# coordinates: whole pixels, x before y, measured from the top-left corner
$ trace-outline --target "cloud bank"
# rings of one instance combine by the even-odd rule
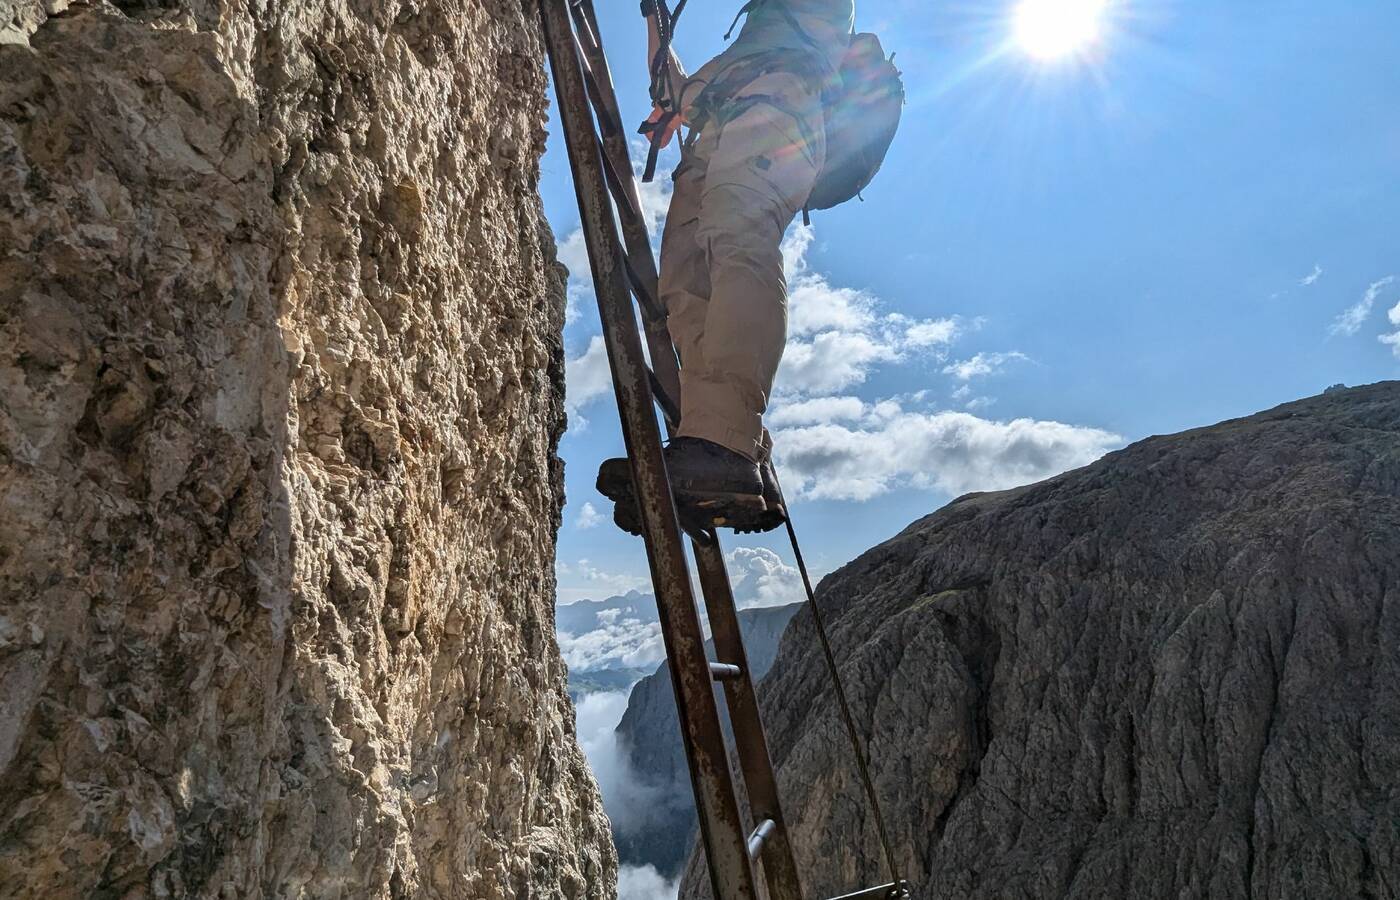
[[[581,672],[607,668],[652,668],[665,658],[664,644],[659,623],[619,617],[591,631],[576,635],[561,631],[556,633],[562,656],[571,670]]]
[[[576,706],[576,729],[579,741],[597,780],[606,811],[616,832],[635,834],[658,820],[658,810],[666,809],[670,801],[669,792],[643,782],[629,764],[627,755],[619,743],[615,729],[627,707],[627,691],[589,693]],[[677,894],[677,883],[664,878],[651,866],[622,866],[618,878],[618,900],[672,900]]]
[[[789,337],[767,416],[791,499],[869,500],[905,486],[953,493],[1004,488],[1039,480],[1092,461],[1123,442],[1119,436],[1100,429],[1026,417],[1000,421],[976,416],[995,403],[995,397],[974,395],[969,383],[998,373],[1029,358],[1018,350],[982,351],[961,359],[949,359],[951,347],[983,324],[954,315],[921,319],[886,311],[880,299],[866,290],[835,286],[807,260],[815,239],[813,229],[800,225],[789,232],[781,247],[789,286]],[[961,411],[930,408],[927,391],[876,399],[858,396],[858,390],[880,367],[922,364],[959,386],[951,394]],[[568,408],[576,423],[586,424],[578,412],[609,392],[610,380],[602,338],[594,336],[581,354],[567,361]],[[646,200],[649,228],[659,228],[667,198],[664,188],[647,188]],[[1384,283],[1378,283],[1366,303],[1372,304]],[[565,240],[560,253],[572,252],[571,240]]]
[[[865,501],[903,486],[935,489],[955,495],[977,490],[996,490],[1033,482],[1089,463],[1122,444],[1121,436],[1099,429],[1025,418],[1002,422],[987,420],[965,412],[900,412],[890,415],[873,415],[856,423],[826,423],[781,429],[774,432],[775,453],[789,492],[816,499]]]
[[[788,565],[773,551],[766,548],[736,547],[725,555],[737,606],[742,608],[780,606],[805,600],[805,592],[797,567]]]

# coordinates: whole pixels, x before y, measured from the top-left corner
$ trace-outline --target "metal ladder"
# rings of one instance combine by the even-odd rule
[[[661,409],[669,433],[679,421],[679,365],[659,299],[657,270],[642,214],[623,125],[591,0],[539,0],[542,22],[620,416],[634,484],[705,853],[715,900],[759,900],[759,864],[769,900],[803,900],[804,896],[782,810],[720,542],[713,529],[690,538],[718,663],[707,660],[680,527],[666,471],[654,404]],[[748,825],[743,821],[713,687],[715,681],[722,683],[750,813]],[[836,900],[866,900],[907,896],[907,885],[892,873],[893,882],[842,896]],[[640,311],[651,365],[647,365],[632,303],[634,294]]]

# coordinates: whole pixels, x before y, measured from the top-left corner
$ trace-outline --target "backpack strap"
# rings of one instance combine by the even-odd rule
[[[764,3],[767,0],[748,0],[739,10],[736,14],[728,29],[723,36],[723,40],[729,40],[735,28],[738,24],[740,20]]]

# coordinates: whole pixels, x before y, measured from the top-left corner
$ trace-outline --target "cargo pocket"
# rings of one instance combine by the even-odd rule
[[[757,98],[750,98],[753,102],[739,114],[724,124],[706,176],[706,192],[720,185],[738,185],[758,192],[780,203],[792,213],[801,208],[814,185],[819,171],[819,147],[812,147],[794,114]]]

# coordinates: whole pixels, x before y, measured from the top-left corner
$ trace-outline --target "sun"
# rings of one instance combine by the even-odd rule
[[[1091,48],[1101,37],[1104,13],[1109,0],[1021,0],[1014,11],[1014,33],[1016,42],[1024,52],[1039,60],[1052,61],[1081,53]]]

